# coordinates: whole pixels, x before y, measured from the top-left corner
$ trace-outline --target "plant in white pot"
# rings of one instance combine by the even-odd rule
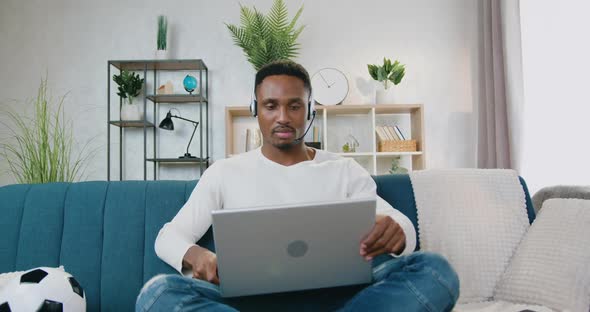
[[[169,52],[167,48],[167,37],[168,25],[166,16],[160,15],[158,18],[158,25],[157,42],[156,59],[169,59]]]
[[[121,116],[121,120],[143,120],[143,112],[140,105],[136,103],[133,103],[133,99],[139,95],[144,83],[144,78],[140,78],[139,74],[138,74],[124,70],[118,75],[113,75],[113,79],[118,85],[118,95],[123,99],[123,103],[120,114]]]
[[[384,58],[384,62],[382,66],[368,64],[368,69],[369,73],[373,79],[379,82],[379,86],[376,91],[376,104],[390,104],[395,102],[394,95],[394,91],[392,85],[398,85],[401,81],[405,74],[405,65],[401,64],[397,59],[392,65],[391,60]]]

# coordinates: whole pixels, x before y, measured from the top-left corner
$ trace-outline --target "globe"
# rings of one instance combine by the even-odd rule
[[[186,91],[190,93],[191,94],[197,87],[197,82],[196,78],[190,75],[188,75],[184,78],[183,83],[183,85]]]

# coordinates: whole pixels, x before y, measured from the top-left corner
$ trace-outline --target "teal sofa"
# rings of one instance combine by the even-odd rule
[[[171,220],[187,199],[198,181],[138,181],[57,183],[30,185],[9,185],[0,188],[0,273],[24,270],[40,266],[64,266],[66,271],[74,275],[86,291],[88,311],[132,311],[138,294],[144,283],[157,274],[177,273],[157,257],[154,250],[154,241],[163,224]],[[409,217],[417,228],[416,207],[409,175],[384,175],[374,177],[378,187],[378,194],[392,205]],[[527,210],[530,223],[534,218],[534,210],[525,182],[520,180],[526,195]],[[211,228],[198,243],[214,251]]]

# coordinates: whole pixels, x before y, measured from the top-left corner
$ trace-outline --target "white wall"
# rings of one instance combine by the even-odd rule
[[[590,2],[582,0],[561,1],[558,5],[555,1],[543,0],[522,0],[520,4],[522,37],[522,51],[524,87],[524,124],[522,154],[520,159],[521,174],[527,179],[532,192],[542,187],[559,184],[590,184],[590,144],[587,136],[590,132],[590,95],[589,91],[590,79],[590,43],[588,39]]]
[[[3,0],[0,4],[0,102],[22,111],[27,109],[21,104],[9,104],[8,99],[23,99],[34,95],[40,78],[47,72],[54,95],[70,92],[66,102],[69,117],[74,118],[75,139],[82,144],[93,137],[92,145],[99,149],[87,171],[89,180],[106,180],[106,64],[108,59],[138,59],[153,58],[157,14],[167,14],[171,29],[171,52],[178,58],[203,58],[210,70],[212,151],[214,160],[224,157],[224,106],[245,105],[250,101],[254,71],[238,47],[234,46],[223,22],[237,23],[239,19],[239,2],[226,0],[220,1],[187,0],[167,1],[144,0],[138,1],[78,1],[70,0],[42,1]],[[348,77],[352,89],[344,104],[360,104],[371,103],[373,85],[366,71],[366,64],[380,62],[383,56],[399,59],[406,64],[407,74],[399,89],[399,100],[408,103],[424,103],[427,152],[426,163],[428,167],[475,167],[476,114],[474,106],[477,102],[479,73],[478,58],[479,24],[478,3],[470,0],[422,1],[307,1],[300,22],[307,25],[300,38],[302,49],[298,59],[312,74],[323,66],[340,68]],[[170,151],[169,157],[181,154],[190,134],[190,126],[178,122],[178,131],[166,135],[167,144],[160,149]],[[125,154],[127,179],[141,179],[143,175],[140,160],[129,152]],[[196,177],[196,171],[172,168],[160,171],[163,179],[190,179]],[[140,153],[142,146],[136,131],[125,138],[128,149]],[[273,4],[271,0],[244,0],[243,5],[255,5],[265,11]],[[300,1],[287,1],[292,15],[299,6]],[[0,185],[14,182],[4,174],[0,179]],[[5,138],[8,132],[3,127],[0,137]],[[113,149],[119,146],[115,139]]]

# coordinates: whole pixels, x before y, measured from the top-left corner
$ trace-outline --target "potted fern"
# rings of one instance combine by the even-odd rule
[[[7,122],[2,122],[10,134],[10,139],[0,141],[0,155],[8,166],[8,170],[13,176],[17,183],[31,183],[72,182],[81,179],[86,165],[94,153],[87,150],[88,144],[84,145],[79,151],[74,151],[76,144],[73,137],[73,128],[71,122],[65,118],[64,103],[65,96],[59,98],[58,102],[54,103],[48,94],[47,79],[42,79],[36,96],[30,103],[35,107],[32,116],[17,113],[8,109],[3,109],[3,116],[7,117]]]
[[[390,104],[395,102],[392,85],[399,85],[405,74],[405,65],[401,64],[397,59],[392,65],[391,60],[384,58],[383,64],[382,66],[367,64],[369,73],[374,80],[379,82],[376,92],[376,104]]]
[[[157,42],[156,59],[168,59],[169,57],[167,42],[168,25],[166,16],[160,15],[158,17],[158,21]]]
[[[118,85],[118,91],[117,93],[122,99],[123,104],[121,108],[120,117],[121,120],[143,120],[143,112],[140,105],[136,103],[133,103],[133,99],[139,95],[144,83],[144,78],[140,78],[139,74],[134,73],[123,69],[119,75],[113,75],[113,79]]]
[[[283,0],[275,0],[268,14],[264,14],[255,8],[250,8],[240,5],[240,26],[225,23],[233,38],[235,44],[243,49],[248,61],[251,63],[256,71],[266,64],[276,60],[291,59],[297,56],[300,46],[297,42],[298,37],[305,26],[296,26],[297,21],[303,11],[303,6],[299,8],[293,19],[289,22],[287,8]]]

